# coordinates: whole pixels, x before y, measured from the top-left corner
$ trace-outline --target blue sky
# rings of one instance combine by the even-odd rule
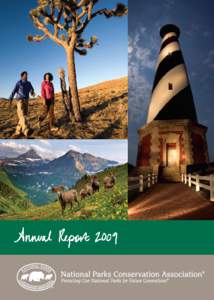
[[[128,145],[127,140],[0,140],[0,157],[2,152],[6,153],[5,152],[9,150],[14,150],[20,154],[24,153],[31,148],[35,149],[42,157],[47,158],[51,158],[58,157],[64,154],[70,150],[74,150],[78,152],[85,153],[89,153],[93,155],[111,160],[117,161],[121,163],[126,163],[128,159]]]
[[[181,32],[180,41],[190,80],[199,121],[202,124],[208,127],[208,140],[210,160],[214,162],[214,141],[213,137],[214,133],[214,43],[214,20],[213,16],[214,6],[214,1],[208,0],[201,1],[187,0],[162,0],[164,1],[155,0],[145,1],[131,0],[129,3],[129,104],[129,161],[134,165],[136,161],[137,145],[138,141],[137,130],[141,126],[145,125],[149,100],[155,72],[155,64],[157,59],[161,41],[159,31],[162,26],[168,23],[173,23],[180,27]]]
[[[20,72],[24,70],[29,71],[29,78],[39,95],[41,81],[44,73],[48,71],[54,73],[56,90],[59,90],[59,83],[56,75],[58,67],[64,67],[66,70],[66,56],[63,48],[48,40],[38,43],[29,43],[26,39],[27,35],[39,32],[34,29],[32,22],[28,14],[29,10],[36,7],[38,1],[34,0],[15,0],[11,1],[1,1],[0,20],[1,36],[0,59],[0,97],[8,97],[15,83],[19,78]],[[106,19],[104,16],[98,16],[89,26],[84,36],[86,38],[92,35],[97,35],[99,41],[99,45],[89,51],[88,55],[84,57],[77,55],[76,60],[78,79],[78,86],[82,87],[107,80],[124,76],[127,76],[128,68],[127,45],[128,41],[127,32],[127,17]],[[103,7],[114,8],[118,1],[114,0],[107,1],[101,0],[97,8]],[[127,0],[122,3],[127,4]]]

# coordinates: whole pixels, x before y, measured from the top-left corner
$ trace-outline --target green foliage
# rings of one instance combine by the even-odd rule
[[[50,19],[49,18],[45,18],[44,20],[44,24],[46,24],[47,25],[51,23]]]
[[[118,3],[114,12],[115,14],[115,16],[119,16],[119,17],[123,16],[128,13],[128,8],[122,3]]]
[[[49,1],[47,0],[38,0],[38,4],[41,6],[44,6],[45,7],[46,5],[47,7],[50,2],[50,0]]]
[[[62,34],[61,36],[61,40],[64,41],[66,41],[66,37],[65,34]]]
[[[27,38],[28,41],[31,42],[33,41],[33,36],[32,35],[28,35]]]
[[[0,214],[7,213],[20,212],[23,210],[27,210],[31,207],[31,203],[27,198],[26,194],[22,191],[14,186],[11,182],[4,170],[0,167]]]
[[[100,191],[82,200],[79,199],[77,204],[76,202],[71,209],[69,204],[66,208],[64,215],[62,216],[60,204],[58,201],[39,207],[31,207],[27,210],[23,210],[15,213],[9,214],[4,216],[5,219],[22,219],[39,220],[43,219],[48,220],[88,220],[86,219],[95,220],[127,220],[128,207],[127,174],[127,164],[121,166],[110,168],[102,172],[96,174],[100,182]],[[116,183],[113,188],[106,191],[104,190],[103,181],[104,177],[109,176],[112,172],[116,177]],[[88,183],[90,182],[90,176],[84,175],[76,184],[73,188],[75,188],[79,191]]]
[[[96,44],[98,40],[96,36],[92,36],[91,39],[91,43]]]

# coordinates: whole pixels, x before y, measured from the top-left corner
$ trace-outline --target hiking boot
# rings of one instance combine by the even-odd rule
[[[21,133],[14,133],[11,137],[11,138],[16,139],[20,137],[21,135]]]
[[[24,133],[25,137],[29,137],[29,134],[30,136],[33,132],[33,128],[32,130],[31,128],[27,130],[26,129]]]
[[[57,131],[60,129],[58,127],[54,126],[53,125],[50,129],[50,131],[54,131],[52,132]]]
[[[35,125],[36,129],[39,129],[40,131],[41,127],[41,123],[43,123],[39,120],[37,124],[36,122],[36,127]]]

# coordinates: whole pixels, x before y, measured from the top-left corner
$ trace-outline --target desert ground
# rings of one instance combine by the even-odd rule
[[[28,137],[34,139],[54,139],[58,138],[67,139],[126,139],[128,131],[128,81],[127,77],[108,81],[84,88],[79,90],[82,117],[84,122],[80,123],[71,122],[67,117],[62,102],[61,92],[56,94],[55,109],[55,113],[56,123],[59,128],[59,130],[55,132],[50,132],[48,126],[48,118],[43,122],[40,130],[37,128],[38,118],[42,111],[42,99],[40,98],[31,99],[29,102],[29,116],[28,118],[31,128],[35,131]],[[9,102],[5,99],[0,99],[0,138],[3,139],[11,138],[14,133],[17,123],[16,102],[14,99],[11,110],[9,107]],[[20,136],[20,138],[25,138],[24,136]]]

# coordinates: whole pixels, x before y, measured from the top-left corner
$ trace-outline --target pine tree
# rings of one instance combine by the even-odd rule
[[[80,104],[77,85],[77,79],[75,61],[75,53],[82,55],[86,55],[88,50],[94,47],[97,43],[97,36],[91,36],[90,40],[86,41],[83,37],[83,33],[90,23],[93,20],[98,16],[103,15],[107,18],[124,16],[128,13],[128,9],[124,4],[120,3],[117,4],[116,8],[112,9],[108,9],[106,8],[95,10],[95,6],[101,1],[97,0],[38,0],[38,6],[30,11],[30,15],[36,28],[44,33],[42,35],[28,36],[28,41],[33,41],[40,42],[47,38],[48,38],[64,48],[67,56],[68,73],[69,83],[72,99],[72,104],[76,122],[81,121]]]

